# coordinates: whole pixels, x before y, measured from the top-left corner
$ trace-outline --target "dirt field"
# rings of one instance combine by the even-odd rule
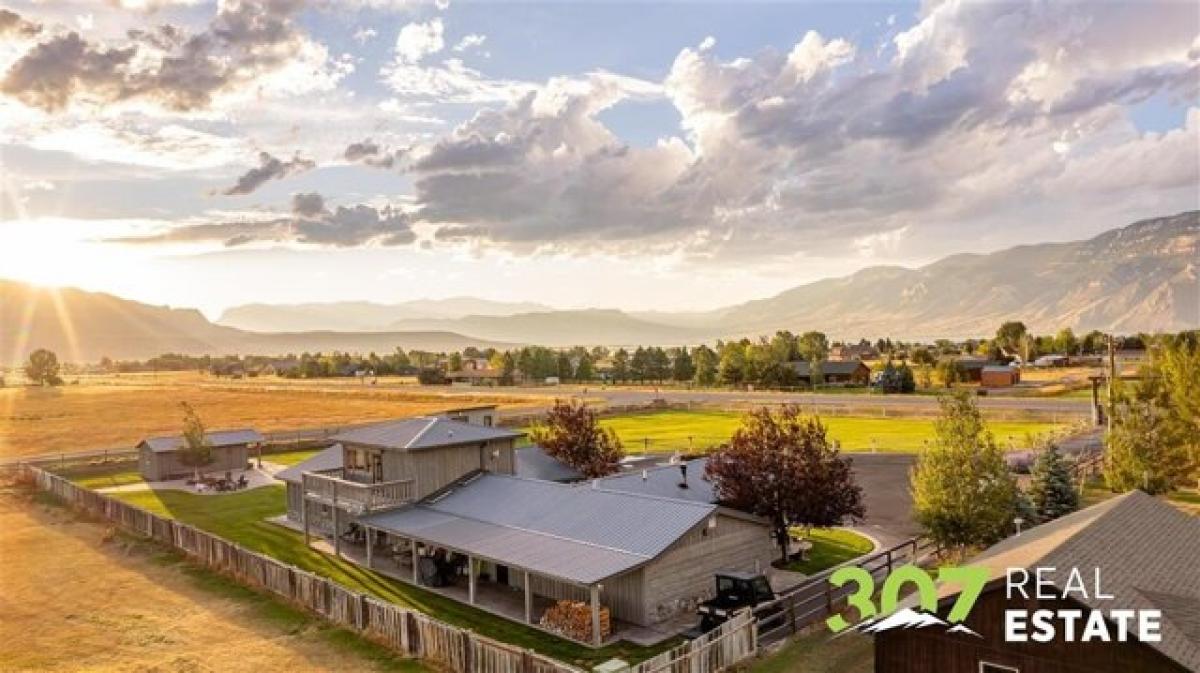
[[[182,562],[146,544],[108,536],[104,525],[79,520],[64,509],[38,504],[22,494],[0,493],[0,614],[0,671],[366,671],[399,670],[415,673],[425,670],[414,662],[401,659],[344,631],[336,630],[286,606]]]
[[[515,406],[527,401],[522,398],[475,398],[464,395],[445,397],[418,390],[376,389],[360,385],[326,388],[202,382],[179,378],[165,378],[161,384],[143,378],[117,382],[90,382],[53,388],[15,387],[0,389],[0,458],[60,451],[69,452],[87,449],[130,447],[144,437],[157,434],[173,434],[181,431],[180,401],[190,401],[209,428],[253,427],[263,432],[330,426],[414,415],[474,404],[499,402],[502,406]]]

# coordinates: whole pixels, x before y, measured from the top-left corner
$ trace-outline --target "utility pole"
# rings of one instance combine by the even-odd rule
[[[1106,418],[1107,424],[1107,431],[1111,434],[1113,427],[1113,413],[1115,409],[1115,381],[1116,375],[1115,352],[1115,342],[1113,334],[1107,335],[1108,349],[1108,406]]]

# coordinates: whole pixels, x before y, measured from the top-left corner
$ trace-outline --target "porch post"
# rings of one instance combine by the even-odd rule
[[[338,482],[333,479],[332,502],[333,526],[335,553],[335,556],[340,557],[340,529],[338,499]]]
[[[372,529],[368,527],[364,527],[366,538],[366,563],[368,568],[372,568],[372,553],[373,533]]]
[[[525,619],[526,623],[532,623],[532,594],[530,580],[530,574],[528,571],[524,571],[524,577],[523,581],[524,591],[524,599]]]
[[[412,582],[419,585],[418,560],[417,540],[414,538],[410,538],[412,565]]]
[[[469,604],[474,605],[476,601],[476,576],[473,556],[468,555],[469,600]]]
[[[601,646],[602,638],[600,628],[599,586],[594,584],[590,588],[593,645]]]
[[[309,516],[308,512],[309,506],[309,501],[307,497],[307,476],[302,474],[301,497],[301,508],[304,536],[304,540],[306,548],[310,546],[310,539]]]

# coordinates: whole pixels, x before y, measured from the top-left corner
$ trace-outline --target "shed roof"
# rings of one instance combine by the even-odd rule
[[[438,416],[426,416],[385,422],[340,432],[331,438],[336,441],[391,449],[412,450],[448,446],[499,439],[520,437],[522,433],[500,428],[471,424]]]
[[[1017,368],[1005,365],[987,365],[982,368],[982,372],[987,373],[1013,373],[1017,371]]]
[[[282,470],[274,475],[276,479],[297,484],[301,482],[302,473],[307,472],[327,470],[343,467],[344,455],[342,444],[335,444],[330,447],[321,451],[301,462]]]
[[[265,438],[255,430],[247,428],[243,429],[223,430],[209,432],[204,435],[206,441],[213,447],[220,447],[263,442]],[[163,436],[144,439],[138,446],[146,446],[156,453],[174,451],[181,448],[186,444],[182,436],[176,436]]]
[[[1085,577],[1091,577],[1090,567],[1101,569],[1104,590],[1113,598],[1098,600],[1093,591],[1085,598],[1076,593],[1070,595],[1092,609],[1160,609],[1163,616],[1160,642],[1146,644],[1191,670],[1200,670],[1200,573],[1194,571],[1196,559],[1200,557],[1200,519],[1185,514],[1168,503],[1136,490],[1036,527],[1023,534],[1006,539],[981,553],[970,565],[988,568],[992,580],[1003,578],[1010,566],[1030,569],[1034,567],[1079,568]],[[1061,591],[1067,579],[1066,573],[1054,573],[1051,578]]]
[[[624,493],[595,487],[580,487],[494,474],[482,474],[416,505],[367,516],[360,520],[370,526],[482,557],[507,565],[585,585],[630,571],[654,558],[716,511],[713,505]]]
[[[515,451],[516,469],[516,475],[520,477],[558,482],[578,481],[584,478],[583,474],[576,469],[547,454],[542,447],[535,445],[520,448]]]

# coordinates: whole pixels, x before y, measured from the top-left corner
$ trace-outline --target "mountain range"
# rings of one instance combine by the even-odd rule
[[[1200,328],[1200,210],[1136,222],[1084,241],[1025,245],[987,254],[958,254],[915,269],[892,266],[871,267],[846,276],[801,285],[768,298],[702,312],[626,312],[614,309],[556,310],[536,303],[492,301],[467,297],[388,304],[355,302],[285,305],[253,304],[229,308],[214,325],[197,310],[148,305],[108,295],[69,289],[52,292],[9,281],[0,281],[0,358],[24,359],[23,350],[46,346],[73,360],[146,357],[166,352],[201,353],[276,353],[337,350],[386,352],[395,348],[444,350],[512,344],[575,345],[691,344],[718,339],[815,329],[837,338],[955,338],[990,335],[1004,320],[1019,319],[1038,334],[1066,328],[1123,332],[1180,330]]]

